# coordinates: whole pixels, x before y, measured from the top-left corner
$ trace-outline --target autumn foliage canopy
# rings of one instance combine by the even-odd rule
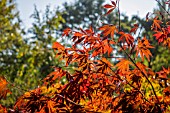
[[[140,36],[139,30],[143,26],[139,26],[138,23],[134,23],[134,27],[128,32],[125,32],[120,28],[121,20],[118,25],[103,24],[100,28],[94,28],[90,26],[87,30],[82,28],[78,30],[73,30],[68,28],[63,31],[62,37],[71,37],[72,47],[66,47],[58,42],[54,42],[52,47],[56,52],[56,57],[60,59],[60,61],[65,63],[65,67],[53,67],[54,71],[49,74],[42,80],[42,84],[35,89],[25,92],[16,102],[12,109],[10,108],[11,112],[48,113],[64,112],[83,113],[87,112],[120,113],[139,113],[137,112],[146,113],[165,113],[170,112],[170,67],[166,67],[162,66],[162,70],[156,72],[144,63],[144,61],[150,61],[152,57],[151,49],[155,49],[151,42],[148,40],[147,36]],[[170,22],[167,21],[166,23],[161,20],[161,15],[148,13],[146,16],[146,22],[151,20],[152,24],[151,29],[153,32],[153,36],[159,46],[163,46],[170,50]],[[7,94],[13,93],[7,88],[8,82],[4,77],[0,77],[0,99],[5,98]],[[106,16],[117,9],[119,14],[119,0],[117,0],[103,6],[107,9]],[[7,112],[9,109],[0,104],[0,112]],[[60,81],[64,77],[67,79],[63,85]],[[122,55],[116,56],[115,52],[124,54],[125,56]],[[75,71],[71,72],[67,69],[71,67]],[[168,5],[170,2],[166,1]]]

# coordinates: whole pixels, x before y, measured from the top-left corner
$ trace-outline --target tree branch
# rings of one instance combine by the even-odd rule
[[[170,14],[161,3],[157,0],[155,0],[162,8],[170,17]]]

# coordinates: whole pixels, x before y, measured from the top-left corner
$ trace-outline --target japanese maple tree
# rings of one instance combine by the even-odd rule
[[[121,22],[120,20],[118,25],[103,24],[96,32],[91,26],[87,29],[80,28],[79,30],[73,30],[68,28],[63,31],[62,37],[71,36],[71,41],[73,42],[72,47],[66,47],[58,42],[54,42],[52,47],[56,52],[56,57],[60,59],[60,61],[65,63],[65,67],[53,67],[55,70],[45,77],[42,81],[42,85],[33,90],[25,92],[16,102],[13,108],[11,108],[13,112],[34,112],[38,113],[73,112],[81,113],[82,112],[93,112],[132,113],[136,112],[147,113],[163,113],[170,112],[170,67],[166,67],[162,66],[162,70],[156,72],[147,66],[144,62],[146,61],[150,61],[153,56],[150,50],[155,48],[147,38],[147,36],[140,36],[136,35],[139,27],[136,22],[129,32],[122,31],[120,26]],[[170,49],[170,26],[168,21],[165,23],[159,18],[160,14],[151,14],[155,18],[151,18],[148,13],[146,16],[146,21],[151,20],[152,24],[151,28],[154,32],[153,36],[158,42],[159,46],[164,46],[168,49]],[[8,83],[3,76],[0,79],[0,98],[4,98],[9,91],[7,87]],[[109,9],[104,16],[106,16],[117,8],[120,15],[119,4],[119,0],[111,1],[111,4],[104,5],[104,8]],[[127,56],[117,56],[113,54],[115,52],[122,52]],[[1,111],[7,112],[7,108],[1,105],[0,107]],[[62,85],[61,80],[64,76],[66,78],[66,82]],[[72,67],[74,71],[70,72],[68,68]],[[168,0],[166,4],[170,4]]]

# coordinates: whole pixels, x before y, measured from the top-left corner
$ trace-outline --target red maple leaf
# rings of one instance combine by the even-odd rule
[[[164,28],[162,28],[162,31],[156,31],[156,34],[152,35],[156,37],[156,40],[158,40],[158,43],[161,43],[167,38],[168,34],[168,29]]]
[[[111,5],[109,4],[104,5],[103,7],[107,9],[109,9],[105,15],[107,15],[111,13],[116,7],[116,3],[114,1],[110,1],[113,3]]]

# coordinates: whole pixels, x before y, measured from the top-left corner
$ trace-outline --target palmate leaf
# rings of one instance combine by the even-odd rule
[[[123,73],[127,73],[125,72],[129,71],[130,65],[133,66],[133,63],[130,61],[126,59],[120,59],[120,62],[115,65],[118,69],[119,70]]]
[[[145,57],[149,60],[147,61],[150,61],[150,56],[152,56],[152,55],[149,49],[151,48],[155,48],[152,46],[151,46],[149,42],[146,38],[145,36],[142,40],[138,39],[138,44],[136,48],[136,52],[137,50],[136,55],[137,57],[139,53],[142,59],[143,62],[144,60],[144,56],[147,56]]]
[[[101,61],[105,63],[108,67],[113,67],[113,64],[105,58],[101,58],[103,59]]]
[[[156,33],[152,36],[155,36],[157,41],[159,42],[157,43],[161,43],[166,42],[166,39],[167,41],[170,35],[170,26],[166,27],[168,28],[162,28],[161,31],[155,31]]]
[[[71,31],[71,29],[69,28],[65,28],[67,29],[64,29],[62,36],[68,36]]]
[[[108,55],[109,57],[110,55],[113,50],[114,49],[110,46],[116,43],[115,42],[111,40],[106,39],[102,41],[103,43],[104,54],[103,52],[104,55],[107,51]]]
[[[105,58],[103,58],[97,62],[100,62],[96,65],[98,68],[97,72],[106,73],[110,72],[110,71],[113,66],[114,65]]]
[[[161,31],[161,25],[159,25],[163,22],[160,20],[158,20],[158,17],[155,17],[153,21],[153,23],[151,27],[152,31],[153,29],[156,30],[160,29]]]
[[[167,35],[164,30],[160,31],[156,31],[156,34],[152,35],[156,37],[156,40],[158,40],[158,43],[162,43],[167,37]]]
[[[114,33],[119,31],[117,30],[116,26],[112,25],[105,25],[99,28],[99,30],[104,31],[101,33],[105,36],[104,37],[110,36],[109,35],[113,38],[114,38]]]
[[[111,5],[109,4],[104,5],[103,7],[107,9],[110,9],[106,12],[105,16],[109,14],[116,8],[116,5],[117,1],[116,3],[113,1],[111,1],[112,4]]]
[[[163,92],[165,97],[164,98],[164,102],[168,104],[170,104],[170,86],[169,86],[167,87],[163,90]]]
[[[118,40],[120,42],[122,42],[127,41],[125,42],[129,45],[127,46],[132,46],[134,41],[133,35],[132,37],[130,34],[128,34],[123,32],[119,32],[120,36],[121,35]]]
[[[58,42],[54,42],[52,48],[56,50],[64,50],[66,48]]]
[[[95,44],[93,48],[94,48],[94,50],[92,54],[92,57],[94,57],[100,54],[106,54],[107,53],[109,57],[111,53],[112,53],[113,49],[111,45],[115,44],[115,42],[111,40],[106,39],[104,40],[103,40]]]
[[[162,79],[167,80],[168,78],[169,73],[170,75],[170,67],[167,68],[167,69],[163,67],[162,66],[162,70],[158,72],[157,73],[159,78]]]
[[[51,113],[55,113],[56,111],[55,105],[56,103],[54,101],[50,100],[48,101],[47,102],[48,112]]]
[[[49,75],[48,74],[46,78],[44,78],[44,83],[48,82],[52,82],[56,80],[57,79],[61,80],[60,79],[67,73],[59,67],[58,69],[56,66],[55,71],[51,72]]]

